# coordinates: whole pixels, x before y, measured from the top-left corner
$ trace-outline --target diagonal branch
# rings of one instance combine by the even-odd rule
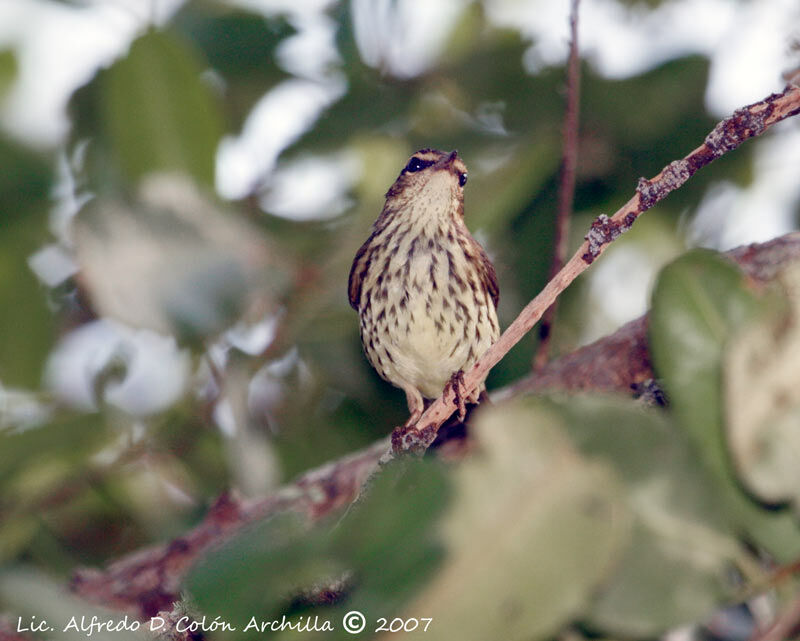
[[[582,391],[628,393],[655,376],[651,364],[647,335],[648,316],[644,315],[627,323],[613,333],[548,363],[541,369],[503,389],[492,394],[492,401],[499,401],[522,394],[553,390],[572,392]],[[793,232],[767,242],[739,247],[728,251],[725,255],[736,263],[749,278],[758,283],[770,281],[788,264],[800,260],[800,232]]]
[[[258,499],[244,499],[234,494],[223,494],[210,509],[201,523],[171,542],[138,550],[110,564],[103,570],[81,569],[72,576],[71,587],[74,592],[91,602],[147,619],[163,611],[170,611],[174,602],[179,600],[181,583],[188,570],[213,547],[225,541],[249,524],[279,513],[294,512],[301,514],[311,523],[351,503],[358,495],[367,479],[378,469],[380,459],[389,446],[389,439],[382,439],[365,449],[307,472],[270,496]]]
[[[684,183],[698,170],[724,154],[736,148],[748,139],[761,134],[777,122],[800,113],[800,86],[787,86],[782,93],[772,94],[761,101],[737,110],[733,115],[717,124],[701,145],[681,160],[673,161],[651,180],[640,178],[636,191],[631,199],[610,217],[602,214],[593,222],[584,242],[569,261],[522,311],[496,342],[464,376],[464,394],[470,394],[489,372],[536,323],[562,292],[604,252],[610,243],[630,228],[639,216]],[[397,428],[392,437],[393,452],[424,451],[434,440],[440,426],[456,409],[454,391],[448,385],[441,396],[429,406],[416,424],[421,427]]]

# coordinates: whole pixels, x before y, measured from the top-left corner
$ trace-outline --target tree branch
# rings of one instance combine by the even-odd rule
[[[633,387],[655,377],[651,364],[647,338],[648,317],[644,315],[626,324],[612,334],[580,348],[549,363],[540,370],[491,396],[496,401],[522,394],[554,389],[573,392],[584,391],[629,393]],[[800,261],[800,232],[794,232],[765,243],[747,245],[729,251],[725,254],[738,264],[749,277],[758,282],[765,282],[773,279],[777,271],[790,262]]]
[[[775,123],[800,113],[800,87],[788,86],[782,93],[770,95],[763,100],[738,110],[730,117],[717,124],[701,145],[681,160],[673,161],[651,180],[640,178],[635,195],[612,216],[601,215],[593,222],[584,242],[565,266],[523,310],[495,343],[464,376],[464,393],[469,395],[491,370],[526,333],[530,331],[545,311],[567,287],[603,253],[610,243],[630,228],[640,215],[683,184],[698,170],[724,154],[736,148],[749,138],[759,135]],[[415,426],[396,429],[392,437],[393,452],[424,451],[434,440],[440,426],[456,410],[455,395],[451,386],[447,386],[442,395],[427,408]]]
[[[570,48],[567,72],[567,95],[563,129],[563,144],[560,181],[558,195],[558,206],[555,225],[554,250],[549,277],[554,277],[562,268],[567,258],[569,229],[574,199],[578,150],[579,105],[580,85],[580,64],[578,42],[578,18],[579,0],[572,0],[570,19]],[[544,314],[541,320],[539,333],[540,341],[533,363],[535,370],[542,368],[548,360],[552,323],[556,313],[557,298]]]
[[[172,608],[172,603],[180,599],[180,584],[188,571],[210,548],[223,542],[247,525],[275,514],[290,511],[302,514],[311,523],[352,502],[358,495],[364,483],[378,468],[380,460],[389,447],[388,437],[361,451],[310,471],[268,497],[260,499],[244,499],[234,494],[224,494],[215,502],[202,522],[182,536],[168,543],[142,549],[113,562],[103,570],[83,569],[76,572],[71,582],[72,590],[89,601],[145,619]]]

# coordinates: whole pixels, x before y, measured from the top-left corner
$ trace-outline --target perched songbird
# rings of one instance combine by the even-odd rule
[[[425,408],[424,399],[436,399],[451,380],[459,397],[458,380],[500,335],[496,311],[499,293],[495,270],[485,251],[471,235],[464,222],[464,187],[467,181],[466,167],[455,150],[450,153],[424,148],[412,156],[386,195],[386,202],[367,239],[356,254],[349,276],[349,301],[360,317],[360,334],[367,358],[381,377],[405,391],[411,416],[405,425],[415,424]],[[466,400],[474,403],[485,388],[483,381],[478,389]]]

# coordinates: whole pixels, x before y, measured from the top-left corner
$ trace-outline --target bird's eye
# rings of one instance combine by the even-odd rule
[[[468,178],[468,176],[467,172],[463,172],[459,174],[459,184],[462,188],[466,183]]]
[[[408,163],[405,168],[406,171],[412,173],[419,171],[428,165],[422,161],[422,160],[416,157],[412,157]]]

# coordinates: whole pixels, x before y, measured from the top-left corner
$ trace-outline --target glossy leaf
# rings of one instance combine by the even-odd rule
[[[727,461],[721,429],[722,421],[720,362],[723,348],[733,332],[756,313],[757,298],[747,287],[743,276],[737,267],[712,251],[696,250],[686,254],[666,267],[661,273],[654,289],[649,329],[649,338],[656,371],[663,379],[674,411],[701,454],[720,477],[724,477]]]

